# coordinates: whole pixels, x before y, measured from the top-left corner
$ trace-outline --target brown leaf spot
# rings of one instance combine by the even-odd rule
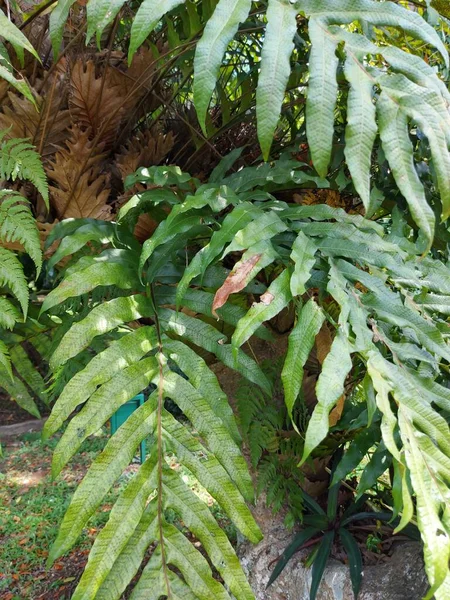
[[[263,305],[268,305],[273,301],[274,297],[274,296],[271,292],[267,291],[260,297],[260,303],[265,304]]]

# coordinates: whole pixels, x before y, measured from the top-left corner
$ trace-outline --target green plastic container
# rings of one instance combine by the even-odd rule
[[[131,414],[145,402],[145,397],[143,393],[140,393],[124,404],[113,414],[110,421],[111,431],[112,436],[118,429],[131,415]],[[140,445],[140,458],[141,464],[145,461],[146,453],[146,443],[144,439]]]

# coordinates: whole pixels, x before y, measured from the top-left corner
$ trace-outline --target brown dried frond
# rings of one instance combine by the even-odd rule
[[[91,138],[99,135],[105,148],[113,147],[124,113],[125,90],[120,85],[114,84],[108,74],[109,70],[101,76],[97,77],[94,62],[78,60],[72,65],[70,83],[69,108],[73,123],[76,123],[82,130],[89,131]]]
[[[141,48],[134,56],[130,67],[126,68],[126,57],[124,56],[122,62],[109,61],[107,74],[112,84],[120,86],[124,94],[124,117],[118,142],[125,140],[139,121],[158,107],[161,102],[159,98],[164,95],[161,91],[159,85],[154,82],[154,73],[156,64],[152,52],[146,48]]]
[[[128,175],[134,172],[140,167],[147,167],[161,164],[165,158],[173,148],[175,137],[171,131],[167,134],[153,132],[149,130],[139,132],[129,140],[126,146],[122,146],[120,153],[116,155],[115,163],[121,175],[123,182]]]
[[[147,214],[143,214],[139,216],[139,217],[134,230],[134,235],[138,241],[142,243],[151,237],[158,225],[158,222],[151,217],[151,216]]]
[[[29,138],[37,148],[42,148],[41,154],[45,158],[54,153],[59,145],[63,143],[67,135],[67,130],[70,124],[69,110],[64,109],[65,101],[65,88],[62,81],[56,81],[52,97],[48,93],[44,99],[36,95],[36,102],[39,108],[39,113],[31,102],[25,98],[20,97],[12,92],[8,92],[9,105],[3,104],[0,116],[0,130],[8,130],[7,138]]]
[[[82,131],[78,126],[72,126],[65,148],[59,150],[47,171],[49,179],[58,185],[50,185],[51,200],[52,206],[58,218],[84,218],[88,217],[108,220],[111,216],[111,207],[106,204],[110,193],[108,175],[101,173],[101,165],[106,155],[101,153],[102,147],[97,146],[93,153],[93,145],[89,138],[90,131]]]
[[[134,56],[130,66],[126,68],[121,68],[122,65],[126,65],[126,55],[122,54],[122,61],[110,61],[110,65],[108,69],[108,76],[112,84],[121,86],[125,91],[127,95],[138,96],[140,97],[153,88],[153,76],[156,65],[155,59],[151,50],[142,46]],[[132,101],[135,103],[136,99]]]

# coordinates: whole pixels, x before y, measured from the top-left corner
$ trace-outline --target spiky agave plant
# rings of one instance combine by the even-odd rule
[[[249,168],[222,179],[221,183],[202,185],[172,166],[140,170],[130,184],[138,180],[160,185],[131,200],[121,211],[120,224],[80,221],[62,222],[53,236],[64,238],[59,255],[71,253],[88,239],[102,240],[106,245],[101,254],[81,257],[58,287],[47,296],[42,310],[48,310],[71,297],[89,293],[98,286],[113,285],[123,290],[118,298],[92,305],[92,311],[68,330],[50,361],[54,369],[74,358],[96,337],[121,328],[120,338],[91,360],[64,388],[45,427],[46,437],[56,431],[79,404],[85,406],[72,418],[55,451],[52,471],[56,476],[88,435],[96,431],[116,409],[151,382],[158,387],[145,404],[117,432],[92,467],[72,500],[49,560],[54,560],[72,546],[88,519],[131,458],[141,439],[152,433],[154,442],[147,462],[119,498],[103,531],[99,534],[74,598],[117,598],[135,574],[149,544],[158,544],[134,591],[132,598],[186,597],[211,598],[211,590],[227,598],[226,589],[212,579],[206,563],[185,538],[165,522],[164,508],[173,508],[203,546],[235,598],[253,597],[230,545],[205,507],[167,466],[165,455],[170,450],[196,476],[246,536],[255,541],[260,536],[243,499],[252,499],[251,483],[239,447],[239,436],[228,402],[200,353],[207,351],[270,394],[271,390],[261,369],[241,348],[253,335],[268,336],[264,324],[294,301],[297,312],[282,373],[287,412],[291,416],[301,389],[304,364],[325,319],[336,330],[316,386],[317,401],[306,429],[302,462],[313,456],[329,433],[329,414],[345,392],[347,379],[355,367],[366,376],[367,427],[377,427],[392,459],[398,487],[394,509],[402,515],[397,532],[416,514],[424,545],[425,563],[431,586],[429,597],[447,598],[449,586],[450,533],[447,516],[449,496],[449,428],[445,417],[450,405],[444,366],[450,361],[447,329],[442,319],[450,307],[450,272],[443,262],[429,257],[418,260],[422,251],[398,210],[393,228],[325,205],[296,207],[275,199],[268,189],[313,177],[300,170],[298,162],[283,160],[270,167]],[[149,210],[162,219],[156,231],[139,251],[129,235],[140,212]],[[199,441],[164,409],[164,398],[174,399],[200,435]],[[244,291],[258,298],[248,310],[229,302],[229,296]],[[231,272],[224,271],[221,260],[228,255],[240,256]],[[214,315],[231,327],[231,340],[210,320]],[[257,276],[263,272],[270,283],[266,289]],[[169,214],[160,210],[161,204],[172,207]],[[340,310],[328,310],[331,298]]]

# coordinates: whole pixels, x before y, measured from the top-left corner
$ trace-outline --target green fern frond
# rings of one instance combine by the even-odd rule
[[[33,145],[27,140],[18,138],[3,140],[8,131],[0,131],[0,178],[14,181],[18,179],[31,182],[41,194],[48,208],[48,201],[49,197],[47,180],[40,156]]]
[[[12,346],[10,351],[11,361],[16,371],[20,377],[40,400],[45,403],[47,402],[46,394],[45,390],[46,386],[44,380],[24,349],[19,343]]]
[[[0,345],[0,387],[6,390],[8,394],[18,405],[36,418],[40,418],[40,412],[27,386],[17,377],[11,378],[11,370],[3,361],[1,357],[6,355],[5,354]]]
[[[230,408],[224,412],[224,396],[216,398],[217,408],[210,407],[203,395],[220,388],[212,373],[185,345],[166,339],[170,360],[177,361],[184,372],[190,373],[192,384],[179,375],[164,369],[163,381],[157,359],[153,355],[135,362],[139,355],[149,352],[157,342],[154,328],[147,327],[128,334],[97,356],[69,384],[67,390],[58,401],[45,433],[49,435],[75,406],[87,398],[84,409],[73,418],[60,441],[54,456],[53,473],[57,473],[79,446],[81,440],[102,423],[121,405],[152,381],[163,386],[164,394],[177,403],[205,441],[205,447],[166,411],[160,412],[165,443],[219,502],[245,534],[255,540],[259,534],[240,492],[249,497],[251,487],[245,464],[236,444],[223,423],[230,419]],[[94,598],[98,592],[111,594],[109,598],[118,598],[121,592],[109,586],[110,571],[115,560],[122,564],[121,578],[124,586],[135,575],[135,562],[125,558],[129,541],[144,514],[147,499],[157,485],[157,465],[161,460],[154,450],[114,507],[109,522],[92,551],[89,564],[75,594],[75,598]],[[73,544],[88,519],[122,470],[126,467],[140,442],[145,437],[155,433],[160,407],[158,392],[154,392],[144,405],[132,415],[113,437],[77,491],[63,523],[50,559],[54,560]],[[217,525],[206,507],[164,463],[162,467],[162,481],[165,507],[174,509],[205,547],[215,565],[236,597],[250,599],[252,594],[226,536]],[[174,535],[160,513],[154,517],[160,531],[164,531],[164,539],[159,538],[151,527],[146,533],[148,545],[158,539],[166,561],[178,567],[195,593],[206,599],[212,592],[217,597],[228,598],[227,592],[201,566],[186,538]],[[111,536],[120,541],[112,547],[106,542]],[[199,378],[199,368],[205,371],[205,376]],[[127,360],[133,363],[127,368]]]
[[[306,127],[309,146],[315,168],[323,178],[326,174],[331,154],[334,131],[335,108],[338,91],[336,76],[339,64],[350,87],[347,101],[346,158],[352,180],[369,214],[373,209],[370,197],[370,172],[372,151],[378,130],[398,188],[410,206],[414,219],[431,243],[434,227],[422,185],[414,169],[412,149],[409,140],[411,122],[418,123],[429,140],[438,187],[442,198],[442,219],[450,215],[450,186],[447,175],[450,165],[448,146],[450,122],[445,108],[449,93],[433,69],[421,58],[371,38],[358,32],[359,23],[366,23],[375,28],[389,27],[400,31],[437,49],[448,66],[448,51],[434,28],[416,11],[388,1],[380,3],[374,0],[269,0],[256,103],[258,134],[263,154],[267,159],[283,103],[291,67],[290,63],[298,15],[306,15],[311,46],[306,111]],[[218,77],[223,57],[229,44],[250,13],[250,0],[220,0],[206,22],[203,33],[197,44],[194,62],[194,102],[201,126],[205,132],[208,108]],[[183,4],[184,0],[145,0],[138,9],[132,27],[129,51],[129,60],[164,16]],[[90,0],[87,5],[88,23],[88,39],[96,33],[98,43],[104,29],[113,21],[123,5],[123,1]],[[51,35],[54,48],[59,48],[63,24],[72,2],[68,1],[59,3],[51,18]],[[398,140],[402,152],[397,153],[391,148],[393,139]]]
[[[21,317],[19,312],[15,306],[8,298],[4,297],[0,297],[0,326],[9,329],[13,329],[16,322],[20,320]]]
[[[19,242],[30,256],[35,264],[39,275],[42,264],[42,255],[38,230],[27,200],[18,193],[11,190],[0,190],[0,241],[11,242]]]
[[[22,309],[23,314],[26,317],[28,306],[28,302],[29,294],[27,284],[23,273],[23,269],[21,263],[13,252],[0,246],[0,286],[7,286],[18,300]]]
[[[13,377],[9,352],[7,345],[0,339],[0,369],[4,371],[3,377],[9,379],[10,383],[14,379]]]

